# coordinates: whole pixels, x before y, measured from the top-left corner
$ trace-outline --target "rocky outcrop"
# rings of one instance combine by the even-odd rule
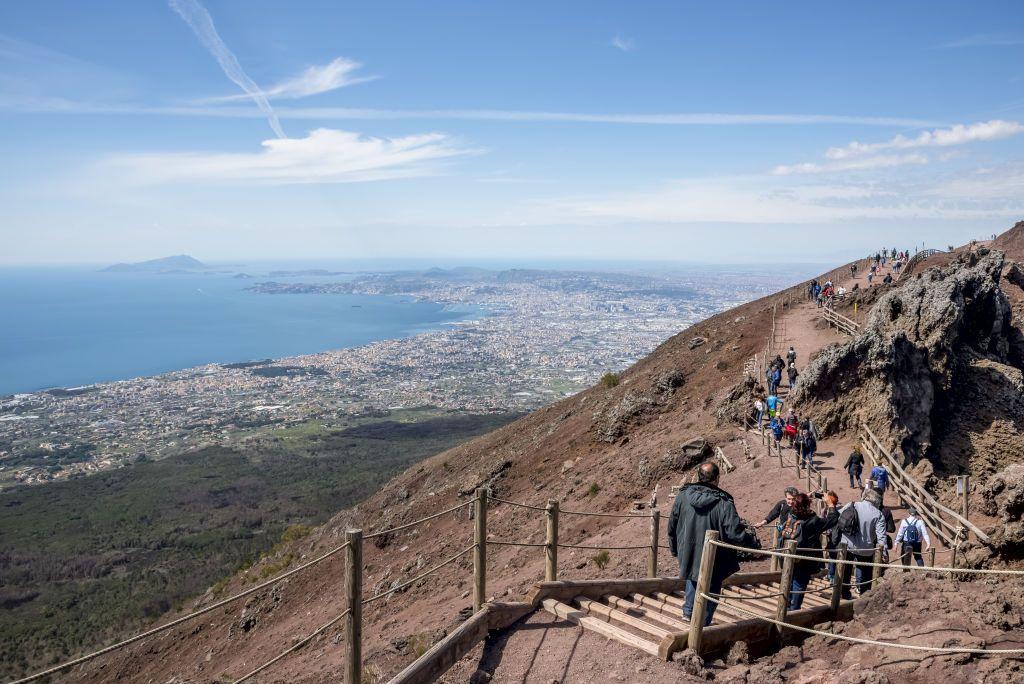
[[[961,255],[945,268],[932,268],[879,299],[860,335],[848,342],[827,347],[806,367],[793,397],[804,412],[812,415],[824,435],[855,428],[866,421],[890,446],[901,449],[911,462],[931,455],[937,439],[933,426],[950,424],[964,409],[957,399],[960,387],[978,367],[1001,368],[1009,378],[1020,367],[1024,349],[1019,332],[1011,326],[1012,314],[1008,300],[999,287],[1005,259],[1002,253],[982,250]],[[950,470],[961,467],[965,458],[936,459],[936,465]],[[975,409],[987,414],[989,398],[975,397]]]

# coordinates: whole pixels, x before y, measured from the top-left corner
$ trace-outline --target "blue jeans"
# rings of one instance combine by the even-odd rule
[[[859,471],[849,473],[850,483],[851,488],[855,487],[863,489],[863,484],[862,480],[861,471],[857,470]],[[856,485],[853,483],[856,479]]]
[[[688,621],[691,619],[697,587],[696,581],[687,579],[685,590],[685,603],[683,609],[683,617]],[[717,607],[717,602],[710,600],[706,600],[705,617],[704,625],[707,626],[711,624],[714,613]],[[718,578],[712,577],[709,588],[709,594],[720,594],[722,585],[723,578]]]
[[[851,574],[851,570],[855,570],[856,583],[859,595],[863,595],[870,590],[875,568],[868,566],[856,566],[844,565],[841,574],[843,585],[850,584]],[[850,554],[847,560],[872,562],[872,556],[860,556],[856,554]],[[852,595],[851,591],[852,587],[844,586],[841,590],[841,597],[844,599],[851,599]]]
[[[923,567],[925,564],[922,553],[922,542],[913,543],[901,542],[901,561],[904,566],[909,566],[912,554],[917,565]]]
[[[801,460],[802,464],[813,465],[813,458],[814,454],[812,451],[811,453],[803,454]]]
[[[802,605],[805,594],[803,592],[808,588],[812,573],[809,569],[805,569],[798,566],[794,568],[790,592],[802,592],[800,593],[791,593],[789,599],[789,610],[798,610]]]
[[[757,413],[756,423],[758,428],[760,429],[761,427],[764,414],[764,410],[758,410]]]

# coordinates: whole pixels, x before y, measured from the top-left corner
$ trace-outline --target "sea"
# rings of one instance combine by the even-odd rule
[[[305,294],[269,295],[246,291],[253,283],[270,279],[280,282],[321,282],[345,279],[352,275],[268,277],[273,268],[300,270],[311,265],[291,263],[184,273],[112,273],[93,266],[0,267],[0,396],[58,387],[71,387],[151,375],[200,365],[285,357],[363,345],[379,340],[408,337],[482,314],[473,307],[450,307],[403,297],[385,296]],[[236,273],[252,273],[252,278],[235,278]]]

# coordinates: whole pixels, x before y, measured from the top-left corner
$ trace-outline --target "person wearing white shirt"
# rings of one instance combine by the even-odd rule
[[[931,543],[927,528],[924,523],[918,516],[918,511],[912,506],[908,510],[908,517],[902,520],[894,542],[901,545],[901,560],[903,565],[908,566],[912,553],[918,566],[925,566],[921,544],[924,543],[924,552],[931,548]]]

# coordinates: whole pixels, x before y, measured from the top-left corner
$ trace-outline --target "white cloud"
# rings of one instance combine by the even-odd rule
[[[969,35],[944,44],[940,47],[949,48],[977,47],[994,46],[1012,46],[1024,44],[1024,37],[1001,33],[986,33]]]
[[[218,62],[227,77],[243,90],[248,98],[252,99],[267,118],[272,129],[279,138],[287,138],[265,94],[259,87],[244,71],[235,56],[220,37],[209,13],[197,0],[169,0],[170,6],[185,20],[204,46],[208,49]]]
[[[805,163],[776,166],[772,171],[772,175],[787,175],[829,173],[852,171],[859,171],[893,167],[913,164],[918,165],[928,164],[929,159],[923,154],[908,154],[906,155],[882,155],[846,160],[833,161],[822,163]]]
[[[634,50],[636,46],[634,39],[616,35],[610,40],[610,45],[624,52],[630,52]]]
[[[855,125],[889,127],[919,127],[937,125],[933,120],[879,116],[812,114],[719,113],[715,112],[681,113],[606,113],[479,109],[408,109],[404,110],[332,107],[279,107],[274,111],[284,120],[409,120],[418,119],[529,122],[566,122],[669,126],[813,125]],[[262,115],[247,108],[228,106],[156,106],[136,104],[114,104],[87,102],[51,97],[29,97],[0,93],[0,111],[26,113],[71,113],[182,116],[222,118],[254,118]]]
[[[533,202],[521,222],[532,224],[675,224],[826,225],[858,220],[966,220],[985,219],[1016,220],[1024,211],[1024,170],[1006,171],[996,183],[991,177],[976,178],[961,174],[937,178],[932,175],[885,180],[860,179],[856,182],[796,181],[792,178],[762,175],[698,178],[665,182],[649,190],[564,198]]]
[[[826,157],[833,160],[864,156],[887,150],[901,150],[919,148],[943,147],[967,144],[973,142],[997,140],[1017,135],[1024,131],[1024,126],[1015,121],[992,120],[968,125],[958,124],[948,128],[925,131],[912,138],[898,135],[888,141],[879,143],[863,143],[855,141],[843,147],[832,147],[826,153]]]
[[[306,97],[373,80],[376,76],[355,76],[354,72],[363,66],[360,62],[340,57],[322,66],[314,65],[307,68],[298,75],[280,82],[264,90],[265,95],[271,99],[296,99]],[[227,102],[248,99],[248,95],[232,95],[203,100],[207,102]]]
[[[393,179],[437,174],[442,161],[480,151],[458,146],[449,136],[437,133],[391,138],[368,137],[352,132],[321,128],[313,131],[305,138],[270,139],[263,142],[261,151],[253,153],[227,153],[209,152],[125,154],[111,157],[100,164],[103,169],[118,172],[127,183],[152,184],[183,182],[252,182],[268,184],[343,183]]]

